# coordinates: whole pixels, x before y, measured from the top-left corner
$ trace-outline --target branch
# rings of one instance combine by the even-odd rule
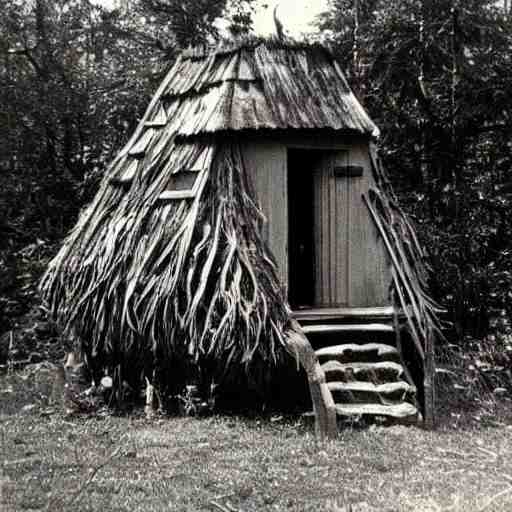
[[[42,68],[31,53],[39,46],[39,42],[31,48],[25,47],[21,49],[8,49],[7,53],[11,55],[21,55],[25,56],[30,63],[31,63],[38,75],[42,76],[46,76],[46,72]]]
[[[117,27],[111,29],[119,36],[139,42],[147,43],[155,47],[159,50],[167,54],[171,53],[175,51],[175,47],[171,46],[165,46],[163,42],[159,39],[151,36],[146,33],[135,30],[128,30]]]

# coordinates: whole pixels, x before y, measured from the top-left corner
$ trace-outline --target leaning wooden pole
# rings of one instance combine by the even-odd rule
[[[335,438],[337,433],[336,416],[336,408],[330,391],[327,386],[325,376],[314,350],[297,322],[293,320],[291,328],[285,334],[288,349],[296,358],[305,371],[307,376],[315,417],[315,429],[317,437],[322,440]]]
[[[437,316],[442,310],[428,295],[426,288],[426,268],[423,260],[424,254],[410,224],[392,196],[390,197],[389,190],[381,189],[371,189],[369,194],[362,197],[369,211],[371,217],[383,241],[391,261],[394,292],[406,316],[412,342],[423,368],[423,396],[424,400],[423,417],[425,428],[432,429],[435,425],[435,335],[441,335],[441,325]],[[371,154],[374,173],[379,183],[387,181],[384,171],[378,161]]]

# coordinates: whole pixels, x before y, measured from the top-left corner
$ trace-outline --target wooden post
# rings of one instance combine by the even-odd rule
[[[435,369],[434,346],[434,336],[430,329],[427,329],[427,333],[425,350],[424,371],[424,420],[425,428],[430,429],[434,429],[435,425]]]
[[[308,382],[315,415],[315,427],[316,435],[322,440],[335,438],[337,433],[336,416],[336,411],[334,402],[330,391],[327,386],[325,379],[325,375],[318,361],[316,354],[308,340],[302,332],[300,325],[294,320],[292,323],[292,328],[286,334],[286,338],[290,352],[294,355],[307,374]]]
[[[80,410],[80,403],[83,391],[86,389],[89,383],[87,380],[85,363],[82,352],[75,346],[73,350],[67,353],[64,368],[65,381],[63,403],[66,414],[71,414]]]
[[[396,344],[400,359],[404,372],[405,377],[408,383],[416,388],[416,385],[413,378],[404,356],[401,331],[402,327],[400,324],[399,316],[398,315],[399,307],[396,295],[396,290],[393,290],[392,294],[393,314],[393,322],[395,333],[395,338]],[[417,416],[418,420],[422,417],[420,412],[421,410],[417,394],[415,394],[415,405],[418,412]]]
[[[156,407],[155,406],[155,391],[154,387],[146,376],[146,389],[145,393],[146,401],[144,410],[146,418],[151,419],[155,414]]]

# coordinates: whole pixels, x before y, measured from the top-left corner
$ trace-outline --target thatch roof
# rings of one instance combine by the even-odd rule
[[[365,134],[371,134],[377,129],[351,91],[338,64],[329,51],[321,46],[307,46],[291,43],[255,39],[235,44],[224,45],[210,52],[194,51],[185,52],[178,60],[166,79],[162,94],[171,130],[182,136],[217,132],[222,130],[308,128],[327,128],[337,130],[351,130]]]
[[[211,150],[199,155],[194,152],[194,144],[180,146],[180,154],[176,154],[176,142],[194,136],[229,131],[268,129],[324,129],[350,131],[367,135],[375,134],[378,130],[351,91],[336,61],[327,49],[318,45],[309,46],[272,40],[248,39],[240,42],[224,44],[212,50],[198,49],[184,51],[164,80],[138,128],[118,159],[112,179],[127,183],[131,182],[138,169],[165,163],[161,171],[170,174],[183,170],[209,166],[211,162]],[[143,165],[137,165],[144,156]]]

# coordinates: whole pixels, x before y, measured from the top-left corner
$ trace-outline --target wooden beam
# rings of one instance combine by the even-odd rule
[[[435,369],[434,344],[434,335],[429,329],[427,333],[425,350],[424,371],[424,422],[425,428],[431,430],[435,428]]]
[[[337,413],[342,416],[363,415],[369,415],[388,416],[403,419],[409,419],[415,422],[417,421],[417,410],[414,405],[404,401],[403,403],[390,405],[386,405],[370,403],[348,404],[338,404],[336,407]]]
[[[167,190],[158,195],[158,200],[172,200],[191,199],[195,197],[195,192],[191,190]]]
[[[335,438],[337,434],[336,413],[336,409],[332,395],[327,386],[324,372],[321,367],[316,354],[297,321],[293,320],[291,329],[286,332],[285,335],[289,352],[296,358],[298,362],[305,370],[308,380],[309,387],[315,415],[315,431],[320,440],[331,439]]]
[[[351,308],[347,307],[331,308],[318,308],[298,310],[293,311],[292,316],[299,321],[318,321],[332,319],[360,319],[365,321],[370,319],[379,320],[391,320],[393,317],[393,307],[389,306],[383,307],[357,307]],[[402,310],[398,310],[398,316],[405,316]]]
[[[306,325],[302,327],[304,333],[311,334],[321,333],[362,332],[377,332],[381,333],[383,332],[394,333],[393,325],[376,323],[369,323],[367,324],[328,324],[324,325],[320,324]]]
[[[365,353],[368,357],[372,356],[379,360],[400,360],[397,349],[393,346],[382,343],[376,343],[372,342],[363,344],[351,343],[344,343],[340,345],[329,346],[318,349],[315,353],[319,360],[325,361],[330,359],[341,360],[350,356],[351,360],[354,353],[361,355]]]

